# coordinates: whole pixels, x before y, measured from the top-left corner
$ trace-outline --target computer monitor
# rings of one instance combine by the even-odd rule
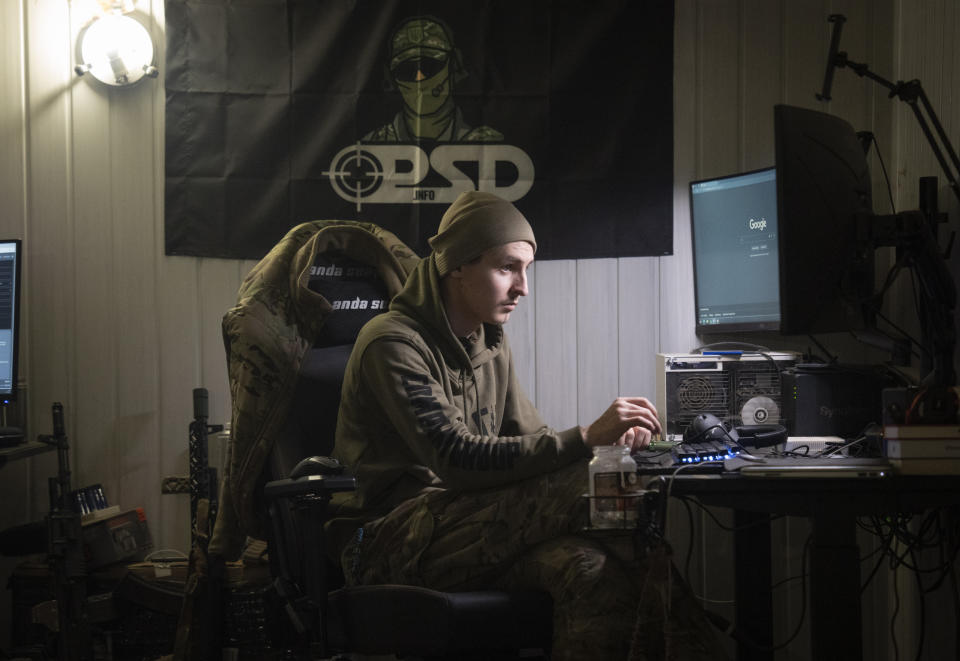
[[[822,112],[784,105],[776,105],[774,110],[779,236],[779,286],[782,335],[797,335],[864,330],[874,327],[874,247],[863,235],[866,220],[872,216],[871,180],[865,152],[853,127],[842,119]]]
[[[696,317],[696,333],[701,334],[755,331],[776,331],[780,323],[780,309],[778,279],[778,219],[776,177],[775,167],[691,182],[690,190]]]
[[[21,240],[0,240],[0,403],[5,404],[14,400],[17,392],[18,368],[19,295],[20,285]]]

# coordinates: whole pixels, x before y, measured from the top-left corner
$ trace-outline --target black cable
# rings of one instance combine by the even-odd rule
[[[907,331],[894,322],[881,311],[878,308],[875,312],[879,318],[892,327],[905,339],[911,342],[912,345],[916,345],[918,348],[922,348],[920,341],[915,338]],[[888,334],[884,334],[889,337],[893,337]]]
[[[867,588],[876,576],[881,567],[883,567],[883,561],[887,559],[886,554],[882,553],[879,558],[877,558],[877,563],[873,565],[873,568],[867,578],[860,587],[860,595],[863,596],[863,593],[866,592]]]
[[[876,326],[872,329],[877,333],[895,342],[905,340],[909,343],[911,356],[919,359],[921,356],[922,345],[912,336],[904,331],[881,312],[878,309],[873,312],[882,320],[891,326],[901,334],[898,336],[894,335],[887,331]],[[856,334],[852,331],[849,333],[856,338]]]
[[[880,426],[877,422],[872,421],[865,424],[853,437],[841,444],[831,447],[827,447],[814,457],[828,457],[843,451],[847,450],[847,456],[861,456],[860,453],[865,449],[861,445],[870,439],[871,435],[868,433],[872,430],[877,433]],[[848,449],[859,446],[858,453],[851,455]],[[855,369],[850,371],[856,373]]]
[[[875,527],[874,534],[881,539],[881,544],[877,552],[881,555],[865,581],[862,583],[860,593],[863,594],[867,587],[872,581],[888,557],[889,546],[893,538],[892,532],[890,536],[885,535],[879,524],[877,517],[872,517]]]
[[[891,207],[891,213],[895,215],[896,214],[896,210],[893,198],[891,182],[883,159],[880,147],[875,135],[871,134],[871,139],[875,147],[875,151],[879,160],[886,184]]]
[[[871,558],[875,556],[881,556],[882,558],[883,552],[883,548],[878,548],[874,550],[863,556],[859,558],[859,563],[862,564],[869,560]]]
[[[821,351],[826,355],[829,360],[824,361],[829,364],[833,364],[838,361],[838,357],[831,354],[827,348],[816,339],[816,337],[811,334],[807,336],[819,349]]]
[[[890,620],[890,635],[893,646],[894,654],[894,660],[899,661],[899,648],[895,630],[896,620],[898,616],[900,607],[900,602],[899,587],[894,574],[893,586],[894,598],[894,608]]]
[[[660,441],[665,444],[662,448],[656,449],[649,447],[637,451],[631,454],[635,460],[639,460],[659,465],[659,462],[650,462],[651,459],[658,459],[671,453],[678,443],[666,441]]]
[[[890,289],[898,278],[901,271],[905,269],[909,269],[911,265],[911,259],[909,253],[905,253],[898,254],[896,259],[889,269],[884,277],[883,283],[876,294],[881,297]]]
[[[840,452],[845,450],[849,451],[850,448],[855,447],[867,440],[867,436],[861,435],[839,445],[832,447],[827,447],[815,456],[818,457],[829,457]]]
[[[807,590],[806,588],[807,564],[809,560],[809,554],[812,543],[812,534],[807,537],[805,542],[801,560],[801,615],[794,633],[789,637],[785,643],[774,647],[774,651],[784,647],[795,639],[799,634],[805,620],[807,604]]]
[[[678,499],[682,501],[688,500],[701,509],[714,523],[719,528],[725,531],[732,532],[738,532],[767,524],[767,520],[761,520],[737,526],[729,526],[724,524],[702,503],[694,497],[686,496],[679,496]],[[786,516],[783,514],[778,514],[769,516],[769,521],[777,520]]]
[[[923,282],[917,283],[916,273],[918,269],[911,264],[910,272],[911,278],[911,285],[914,301],[915,314],[920,324],[921,333],[925,334],[926,330],[934,327],[937,321],[933,317],[933,310],[935,306],[931,305],[921,306],[921,290],[923,286]],[[933,356],[933,348],[922,343],[918,343],[919,349],[929,356]],[[928,296],[927,301],[936,300],[933,294],[928,292]]]
[[[670,475],[665,477],[666,485],[666,491],[664,495],[662,514],[662,521],[660,521],[661,530],[666,530],[666,525],[668,518],[668,509],[674,480],[681,471],[687,468],[697,466],[697,467],[710,464],[722,463],[723,462],[707,461],[694,464],[684,464],[676,467]]]
[[[896,377],[897,377],[903,387],[908,388],[917,385],[916,379],[907,375],[896,366],[889,363],[889,361],[881,364],[886,370]]]
[[[940,509],[931,510],[923,520],[917,535],[922,544],[921,548],[934,548],[938,546],[941,537],[942,529],[940,525]],[[930,533],[929,539],[924,541],[927,533]]]
[[[810,457],[811,447],[808,445],[804,444],[796,446],[791,450],[785,450],[776,453],[776,456],[789,457]]]
[[[802,578],[802,575],[795,575],[783,579],[771,585],[771,592],[789,583],[793,582]]]
[[[894,328],[902,336],[898,338],[893,336],[873,324],[873,330],[893,340],[903,339],[910,343],[911,355],[919,358],[918,353],[912,349],[916,347],[921,352],[929,355],[930,351],[925,345],[886,316],[881,309],[883,299],[898,277],[902,270],[909,269],[911,276],[911,291],[917,318],[922,320],[929,311],[921,311],[919,305],[920,299],[915,280],[915,266],[913,253],[905,252],[890,266],[878,291],[866,297],[843,297],[848,301],[855,304],[869,303],[870,312]],[[922,322],[921,328],[927,327]],[[852,331],[851,335],[856,336]]]
[[[941,568],[923,569],[917,566],[915,562],[906,562],[906,556],[913,556],[914,551],[936,547],[936,539],[926,542],[924,537],[928,529],[932,527],[938,511],[934,510],[926,516],[920,525],[918,533],[910,532],[908,525],[913,517],[908,516],[897,528],[897,541],[905,546],[904,552],[895,558],[896,564],[893,569],[902,566],[918,574],[931,573],[942,570]]]
[[[812,535],[808,535],[804,545],[801,562],[801,615],[794,632],[782,643],[768,647],[764,646],[758,648],[764,651],[774,652],[785,648],[797,638],[801,631],[806,617],[807,601],[806,576],[807,578],[807,566],[810,548],[812,543]]]
[[[940,575],[928,589],[928,592],[933,592],[940,589],[948,577],[952,580],[955,579],[954,567],[956,566],[957,558],[960,553],[960,547],[955,543],[951,545],[949,540],[941,539],[940,547],[941,551],[941,562],[939,566]],[[952,545],[952,552],[947,547]],[[947,557],[944,556],[949,553],[953,553]],[[957,652],[960,653],[960,647]]]
[[[812,536],[808,536],[804,546],[801,563],[801,575],[787,580],[801,579],[801,611],[800,618],[794,631],[784,642],[774,645],[763,645],[747,637],[733,625],[717,614],[712,612],[708,612],[708,618],[720,631],[725,631],[740,643],[755,650],[766,652],[775,652],[783,649],[790,645],[799,635],[805,622],[807,605],[806,584],[806,569]],[[780,584],[787,582],[783,580]]]
[[[881,541],[880,549],[882,555],[861,587],[861,594],[872,581],[885,557],[894,576],[895,609],[891,617],[891,640],[894,646],[895,658],[899,659],[899,645],[894,628],[900,609],[899,585],[896,579],[896,570],[902,567],[913,572],[920,601],[919,607],[920,633],[916,658],[921,660],[926,642],[926,595],[938,590],[949,578],[954,603],[955,615],[960,614],[960,592],[957,587],[957,578],[953,567],[960,549],[957,526],[954,518],[949,519],[954,524],[948,528],[943,520],[953,508],[941,507],[928,512],[918,521],[915,515],[899,514],[892,517],[871,517],[869,527],[862,519],[857,521],[860,528],[877,536]],[[931,567],[921,567],[918,552],[934,548],[938,553],[937,562]],[[931,585],[924,585],[923,575],[937,575]],[[960,650],[960,635],[956,636],[957,649]],[[904,547],[902,551],[898,550],[900,545]]]
[[[902,567],[912,571],[916,571],[916,568],[906,561],[905,559],[910,553],[913,548],[911,544],[903,540],[900,534],[897,534],[897,543],[905,545],[905,549],[901,554],[892,553],[890,558],[891,564],[890,568],[894,571],[899,568]]]
[[[914,572],[918,590],[920,603],[919,611],[920,627],[920,632],[917,652],[915,657],[916,661],[921,661],[925,638],[926,614],[926,599],[920,572]],[[911,551],[911,557],[915,565],[918,565],[914,551]]]
[[[660,465],[659,462],[651,461],[651,460],[659,458],[672,452],[672,448],[666,449],[653,453],[648,449],[632,454],[633,459],[639,463],[654,465]]]
[[[684,574],[689,582],[690,576],[690,564],[693,552],[694,544],[694,523],[692,509],[687,499],[685,498],[681,498],[687,513],[689,536],[687,552],[684,567]]]
[[[919,570],[919,574],[939,574],[926,589],[926,593],[932,593],[940,589],[943,585],[947,578],[951,576],[957,559],[957,550],[955,547],[952,557],[947,559],[941,558],[940,564],[932,568]],[[945,543],[941,541],[940,548]]]
[[[895,521],[886,526],[880,517],[873,517],[873,531],[862,525],[860,527],[881,539],[880,549],[883,553],[882,559],[887,559],[892,572],[901,567],[921,573],[931,570],[920,570],[912,563],[905,560],[907,556],[919,549],[928,548],[922,538],[910,532],[906,527],[912,517],[908,517],[903,521],[899,515]],[[902,554],[896,551],[897,544],[903,544],[905,548]],[[876,567],[862,587],[862,591],[873,577]]]

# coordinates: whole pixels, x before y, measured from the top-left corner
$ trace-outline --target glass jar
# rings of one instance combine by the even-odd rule
[[[631,455],[629,446],[610,445],[593,447],[594,457],[589,464],[590,526],[596,528],[626,528],[635,526],[637,518],[637,500],[640,495],[639,480],[637,474],[637,466]]]

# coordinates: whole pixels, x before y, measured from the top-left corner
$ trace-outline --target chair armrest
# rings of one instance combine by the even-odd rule
[[[357,486],[356,478],[351,475],[340,474],[342,475],[308,475],[297,478],[289,478],[268,482],[264,488],[265,499],[269,502],[281,498],[295,498],[307,496],[315,496],[328,498],[334,493],[352,491],[356,490]]]
[[[263,493],[270,521],[269,554],[275,589],[295,631],[302,636],[317,626],[325,626],[326,618],[327,573],[324,560],[325,543],[323,527],[328,515],[327,508],[334,493],[354,491],[356,487],[356,477],[344,474],[307,474],[271,481],[265,484]]]

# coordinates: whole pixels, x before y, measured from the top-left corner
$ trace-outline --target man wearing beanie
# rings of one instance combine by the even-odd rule
[[[646,651],[663,647],[662,631],[634,631],[638,613],[644,612],[640,595],[647,572],[623,565],[599,543],[581,533],[586,523],[587,466],[594,446],[616,444],[644,447],[660,428],[654,407],[644,397],[619,398],[591,425],[558,431],[546,425],[519,385],[503,325],[528,290],[526,273],[537,247],[531,226],[514,205],[486,192],[463,192],[444,214],[436,235],[429,240],[433,252],[421,261],[386,313],[374,318],[361,329],[346,369],[334,453],[358,478],[359,490],[340,503],[342,515],[357,533],[336,543],[348,584],[402,583],[446,590],[537,588],[550,592],[554,602],[554,659],[611,660],[628,658],[647,658]],[[687,647],[696,648],[700,633],[684,632]],[[656,623],[656,615],[639,618]]]

